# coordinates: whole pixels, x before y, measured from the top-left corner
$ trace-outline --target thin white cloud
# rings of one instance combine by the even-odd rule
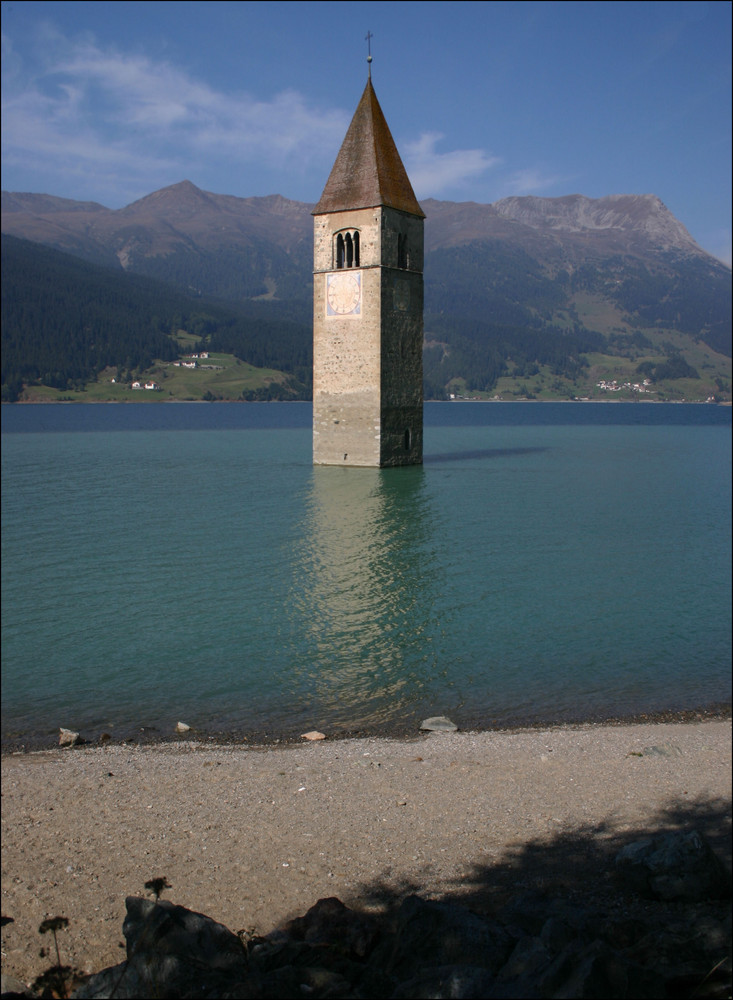
[[[545,193],[555,188],[561,183],[566,183],[573,178],[566,176],[545,174],[537,168],[527,168],[516,172],[508,178],[505,185],[507,193],[515,196]]]
[[[438,195],[448,189],[459,188],[467,182],[480,176],[500,162],[499,158],[487,153],[480,149],[458,150],[442,153],[437,151],[436,146],[445,136],[435,132],[424,132],[417,141],[406,144],[404,148],[404,157],[406,168],[418,197],[424,198]]]
[[[349,123],[346,111],[316,108],[294,91],[283,92],[266,101],[245,93],[221,93],[170,63],[102,47],[88,37],[72,41],[47,28],[43,62],[35,71],[23,65],[8,39],[3,37],[3,89],[2,112],[3,158],[5,165],[33,176],[52,163],[56,176],[71,177],[87,174],[96,196],[118,191],[120,178],[125,178],[125,189],[147,193],[159,184],[170,183],[196,173],[198,167],[226,158],[229,167],[257,163],[277,168],[302,169],[335,153]]]

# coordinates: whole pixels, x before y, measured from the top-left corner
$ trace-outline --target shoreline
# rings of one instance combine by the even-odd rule
[[[436,404],[441,403],[452,405],[467,403],[535,403],[539,404],[556,403],[632,404],[643,403],[665,405],[696,405],[733,407],[733,400],[712,401],[708,400],[656,400],[634,399],[592,399],[588,398],[568,399],[462,399],[452,400],[435,400],[425,399],[424,403]],[[112,405],[142,402],[138,398],[127,400],[62,399],[58,400],[39,399],[3,400],[1,406],[22,405],[56,405],[80,403],[95,405]],[[240,398],[207,400],[201,399],[151,399],[144,400],[151,403],[166,404],[196,403],[223,404],[239,403],[248,404],[297,403],[312,404],[313,400],[245,400]]]
[[[117,736],[104,732],[95,737],[79,729],[80,740],[71,749],[99,746],[154,746],[177,745],[194,740],[211,745],[224,746],[267,747],[303,745],[302,726],[271,732],[264,728],[242,727],[211,728],[191,726],[186,733],[175,732],[177,721],[170,723],[170,730],[162,732],[162,724],[135,728],[127,725]],[[724,721],[733,718],[733,703],[724,701],[687,709],[659,709],[647,712],[640,711],[616,716],[583,716],[561,719],[544,718],[511,720],[495,725],[473,725],[470,719],[463,725],[458,725],[457,733],[515,733],[580,728],[589,726],[620,727],[642,724],[690,723],[706,721]],[[378,728],[347,728],[342,726],[324,733],[329,742],[366,739],[406,740],[424,735],[414,723],[395,723]],[[0,757],[55,750],[59,747],[58,736],[33,732],[14,736],[7,736],[4,724],[0,740]],[[71,725],[63,727],[75,731]]]
[[[731,719],[570,726],[532,730],[414,734],[410,739],[359,738],[275,746],[223,745],[197,741],[151,745],[97,745],[3,756],[2,874],[3,913],[15,921],[3,930],[4,970],[28,982],[49,964],[39,956],[38,926],[47,917],[63,913],[70,925],[59,938],[64,962],[90,972],[120,961],[125,896],[145,895],[144,882],[164,875],[172,886],[165,898],[222,922],[233,931],[253,927],[264,935],[324,897],[336,896],[347,905],[376,911],[412,892],[427,898],[450,899],[484,912],[515,893],[548,892],[585,904],[612,908],[631,905],[613,881],[613,857],[624,844],[672,829],[699,829],[726,863],[730,864]]]

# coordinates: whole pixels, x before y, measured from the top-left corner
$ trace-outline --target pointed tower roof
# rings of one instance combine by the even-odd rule
[[[321,197],[313,212],[314,215],[379,206],[386,206],[424,218],[424,214],[417,200],[369,78]]]

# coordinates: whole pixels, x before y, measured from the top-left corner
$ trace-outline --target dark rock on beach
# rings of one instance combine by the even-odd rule
[[[164,900],[153,901],[136,897],[126,899],[127,915],[123,925],[127,946],[127,961],[95,975],[72,995],[76,997],[115,997],[119,998],[162,997],[211,997],[246,996],[251,994],[230,991],[248,974],[247,953],[242,941],[224,926],[201,914],[193,912]]]
[[[696,830],[686,833],[672,833],[654,838],[646,838],[628,845],[621,850],[616,858],[616,869],[630,887],[649,898],[692,901],[730,897],[730,877],[706,840]]]

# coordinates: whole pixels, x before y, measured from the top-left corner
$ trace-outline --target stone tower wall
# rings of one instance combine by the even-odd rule
[[[381,422],[380,465],[419,464],[422,460],[423,438],[423,374],[422,357],[423,335],[422,315],[423,301],[423,283],[421,274],[383,269],[382,283],[381,390]]]
[[[422,463],[423,450],[423,289],[424,219],[385,207],[382,211],[381,356],[381,406],[380,464],[384,466]]]
[[[313,430],[314,463],[368,466],[414,464],[422,462],[423,220],[393,209],[377,208],[320,215],[314,218],[314,385]],[[336,233],[359,231],[359,268],[348,269],[362,281],[360,314],[341,317],[327,314],[327,276],[337,270],[334,249]],[[409,268],[405,268],[405,254],[409,255]]]

